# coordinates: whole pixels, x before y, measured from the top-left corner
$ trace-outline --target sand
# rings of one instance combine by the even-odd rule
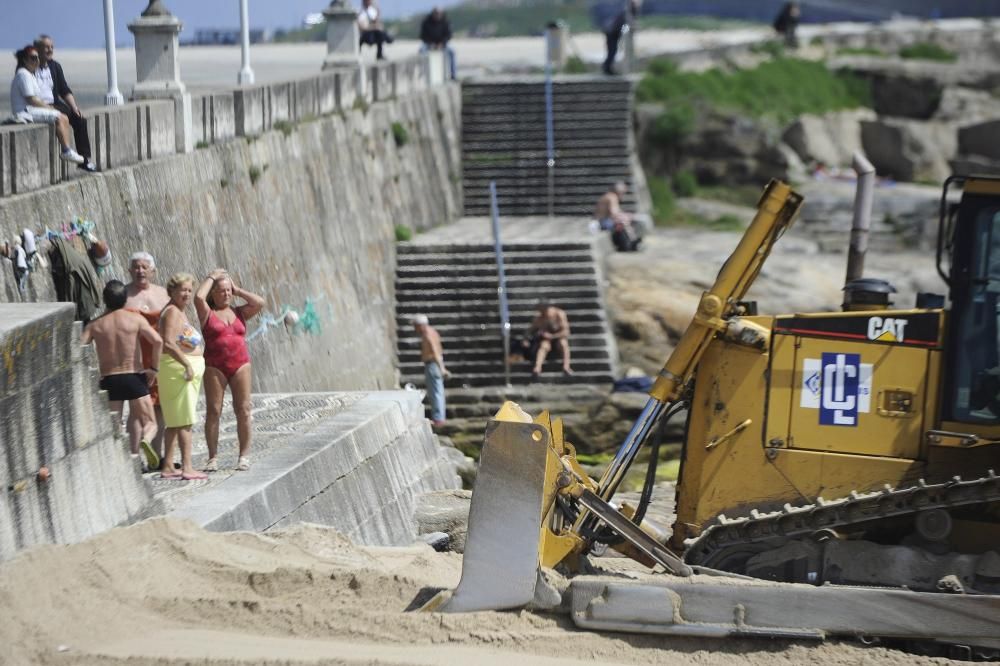
[[[360,548],[329,528],[307,524],[271,534],[205,532],[191,523],[159,517],[130,527],[114,529],[79,545],[37,547],[0,566],[0,663],[7,664],[374,664],[564,664],[595,661],[607,664],[657,664],[664,663],[777,665],[807,663],[864,664],[945,663],[890,650],[843,643],[810,644],[737,640],[688,640],[578,631],[566,616],[522,611],[455,615],[406,612],[423,591],[455,586],[460,576],[461,555],[435,552],[424,545],[405,548]]]

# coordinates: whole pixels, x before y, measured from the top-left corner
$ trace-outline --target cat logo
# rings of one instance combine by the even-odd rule
[[[906,319],[891,318],[883,318],[875,315],[868,320],[867,336],[869,340],[884,342],[904,342],[904,332],[908,322]]]

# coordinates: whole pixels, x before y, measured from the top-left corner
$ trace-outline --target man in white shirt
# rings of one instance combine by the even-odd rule
[[[41,91],[34,74],[39,66],[39,57],[36,49],[32,46],[26,46],[15,53],[17,60],[17,69],[11,85],[10,97],[13,115],[22,122],[51,124],[55,126],[56,135],[62,149],[61,159],[78,164],[84,164],[86,160],[72,148],[69,140],[70,128],[67,116],[48,105],[41,98]]]
[[[73,131],[76,150],[87,160],[77,168],[92,172],[97,170],[91,159],[92,153],[87,124],[83,114],[76,102],[73,92],[68,84],[61,64],[54,59],[54,43],[51,37],[43,34],[35,40],[34,45],[39,57],[39,67],[35,72],[35,77],[38,82],[43,102],[66,115]]]

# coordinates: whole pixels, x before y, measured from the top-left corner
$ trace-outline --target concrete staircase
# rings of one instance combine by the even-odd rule
[[[490,208],[488,187],[490,180],[496,180],[501,214],[508,216],[548,214],[548,174],[546,140],[544,78],[535,76],[463,82],[462,125],[462,149],[465,216],[488,215]],[[596,201],[616,180],[628,182],[630,191],[624,203],[626,209],[635,210],[635,193],[646,187],[633,159],[632,103],[634,87],[629,79],[586,76],[558,76],[553,81],[553,128],[555,153],[553,215],[591,215]]]
[[[398,347],[401,381],[424,386],[419,340],[409,322],[414,314],[424,313],[441,335],[448,369],[455,375],[445,382],[450,387],[502,386],[505,382],[502,343],[498,311],[497,268],[491,244],[427,244],[403,243],[398,245],[396,282]],[[567,312],[571,328],[570,348],[575,376],[562,377],[560,354],[550,354],[542,373],[541,383],[603,384],[613,382],[615,354],[601,294],[601,273],[591,242],[565,243],[539,242],[504,244],[504,250],[513,340],[518,339],[531,323],[538,299],[546,298]],[[530,384],[531,364],[522,361],[511,366],[511,383]]]

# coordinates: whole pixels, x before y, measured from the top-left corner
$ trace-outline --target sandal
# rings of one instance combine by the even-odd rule
[[[159,479],[166,480],[179,480],[183,477],[181,473],[175,473],[165,474],[161,472]]]
[[[250,469],[250,462],[248,457],[239,457],[236,469],[239,471],[246,471]]]
[[[216,458],[210,458],[206,463],[203,469],[206,472],[218,472],[218,464]]]
[[[196,471],[190,474],[181,474],[179,477],[186,481],[199,480],[204,480],[208,478],[208,475],[202,472]]]

